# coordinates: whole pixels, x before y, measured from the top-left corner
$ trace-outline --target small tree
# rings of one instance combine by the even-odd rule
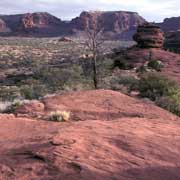
[[[102,44],[104,43],[103,36],[102,37],[103,30],[100,26],[100,24],[98,20],[98,13],[94,13],[92,18],[89,21],[86,27],[85,32],[87,39],[85,43],[85,45],[90,52],[92,52],[93,71],[93,80],[95,89],[97,89],[98,85],[97,70],[97,58],[99,54],[101,47],[102,49]]]

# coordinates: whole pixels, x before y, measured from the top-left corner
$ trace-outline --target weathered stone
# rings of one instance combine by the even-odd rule
[[[133,39],[137,42],[137,46],[143,48],[162,48],[164,43],[164,34],[161,30],[159,26],[153,24],[147,23],[144,24],[139,26],[137,30],[137,32],[133,37]]]

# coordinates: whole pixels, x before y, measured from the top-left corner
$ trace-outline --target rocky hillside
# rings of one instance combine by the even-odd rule
[[[164,41],[164,34],[157,25],[156,25],[149,23],[145,23],[137,28],[137,33],[134,35],[134,39],[137,43],[138,44],[124,51],[126,52],[120,52],[120,55],[116,55],[123,59],[133,67],[137,68],[137,69],[143,66],[146,66],[147,63],[152,60],[153,61],[159,61],[162,63],[161,72],[158,72],[168,77],[171,79],[175,80],[179,85],[180,83],[180,75],[179,77],[180,71],[180,55],[167,51],[165,51],[163,47]]]
[[[164,19],[164,21],[163,22],[158,24],[164,32],[175,31],[180,30],[180,17],[171,17],[173,18],[168,18]]]
[[[46,36],[71,35],[82,35],[82,33],[86,28],[89,24],[91,27],[93,17],[98,16],[98,23],[104,31],[106,37],[113,38],[124,38],[131,39],[133,34],[135,31],[137,26],[145,22],[145,20],[140,16],[137,13],[120,11],[106,12],[97,11],[95,12],[82,12],[79,17],[75,18],[68,22],[63,21],[47,13],[31,13],[19,15],[0,16],[1,19],[5,22],[4,26],[7,26],[11,31],[11,35],[22,35],[26,36],[30,35],[35,36]],[[1,25],[1,31],[4,32],[3,29],[4,29]]]
[[[180,180],[180,163],[178,158],[180,150],[180,138],[179,134],[180,130],[180,123],[179,118],[157,107],[151,103],[141,101],[113,91],[98,90],[96,91],[88,91],[52,97],[43,100],[45,113],[58,109],[71,111],[72,117],[71,121],[64,123],[56,123],[45,121],[38,121],[30,118],[17,118],[12,115],[0,115],[0,142],[1,146],[0,153],[0,180],[13,180],[17,179],[26,180],[55,179],[78,180],[80,179],[85,180],[110,180],[114,179],[119,180],[138,179],[149,180],[155,179],[160,180],[164,179],[169,180]]]

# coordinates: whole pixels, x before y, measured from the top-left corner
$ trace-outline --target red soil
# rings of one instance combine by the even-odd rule
[[[65,123],[58,123],[33,120],[25,118],[17,118],[12,115],[0,115],[0,180],[80,180],[127,180],[131,179],[154,180],[180,180],[180,162],[179,158],[180,148],[180,119],[177,117],[151,104],[134,99],[120,93],[111,91],[98,90],[92,91],[82,92],[48,98],[44,100],[45,108],[47,112],[51,110],[60,109],[68,110],[72,112],[72,117],[82,121],[72,121]]]

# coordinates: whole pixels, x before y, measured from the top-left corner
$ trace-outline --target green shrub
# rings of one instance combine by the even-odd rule
[[[117,68],[124,70],[129,70],[134,68],[135,67],[126,60],[121,58],[116,58],[114,61],[113,68],[119,67]]]
[[[175,82],[170,80],[163,76],[159,74],[155,73],[145,73],[147,74],[143,74],[140,79],[139,86],[140,95],[143,97],[147,97],[154,101],[158,98],[164,96],[169,96],[173,95],[176,91],[178,87],[177,86]]]
[[[139,82],[139,80],[133,76],[131,75],[120,75],[122,76],[117,76],[112,78],[110,82],[111,88],[111,89],[115,90],[119,90],[124,93],[127,94],[134,90],[138,90]]]
[[[152,60],[148,62],[148,67],[157,71],[161,71],[161,69],[163,66],[161,61],[156,60]]]
[[[156,102],[156,104],[163,108],[168,110],[171,112],[176,114],[180,116],[180,89],[178,85],[173,81],[170,80],[163,76],[156,73],[148,73],[143,75],[142,74],[139,85],[140,96],[142,97],[146,97]]]
[[[175,99],[171,97],[161,97],[156,100],[156,104],[161,107],[179,116],[180,116],[180,100]]]

